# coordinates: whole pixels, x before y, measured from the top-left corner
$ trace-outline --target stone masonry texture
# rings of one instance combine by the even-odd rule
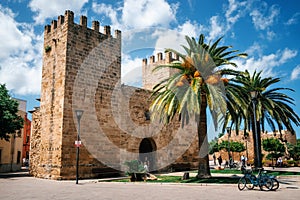
[[[151,90],[137,88],[121,84],[121,33],[118,29],[112,37],[109,25],[104,27],[104,33],[99,32],[100,25],[98,21],[92,21],[92,28],[87,28],[87,20],[86,16],[81,16],[79,24],[74,23],[74,12],[66,11],[64,16],[59,16],[57,20],[53,20],[50,25],[45,25],[44,38],[42,81],[40,108],[33,113],[32,132],[30,155],[30,174],[40,178],[55,179],[75,179],[76,169],[76,148],[74,143],[77,138],[78,124],[75,114],[76,109],[84,110],[80,125],[82,146],[80,147],[79,178],[89,178],[98,177],[102,169],[114,169],[121,173],[126,171],[124,162],[133,159],[150,160],[150,169],[155,170],[169,169],[176,164],[185,164],[192,168],[196,168],[198,161],[197,139],[193,123],[182,130],[178,118],[168,125],[163,125],[157,122],[155,123],[147,119],[147,115],[151,100]]]

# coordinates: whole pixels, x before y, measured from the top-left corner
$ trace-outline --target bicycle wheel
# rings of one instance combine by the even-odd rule
[[[252,181],[253,179],[252,180],[249,178],[245,178],[246,180],[246,188],[250,190],[252,190],[254,187],[254,185]]]
[[[272,179],[271,179],[267,177],[261,177],[259,180],[259,186],[261,190],[266,191],[270,191],[272,189],[273,185],[273,183]]]
[[[243,190],[246,186],[246,179],[247,178],[243,177],[239,179],[238,184],[238,188],[239,190]]]
[[[276,178],[272,178],[273,184],[272,190],[277,190],[279,187],[279,182]]]

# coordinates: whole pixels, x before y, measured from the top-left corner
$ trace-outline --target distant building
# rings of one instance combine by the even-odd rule
[[[18,113],[18,115],[22,117],[24,120],[24,124],[25,122],[24,128],[23,128],[19,130],[14,133],[10,134],[10,138],[9,141],[1,140],[0,141],[0,172],[6,172],[17,171],[21,169],[22,163],[23,140],[24,135],[27,130],[29,125],[29,133],[30,131],[30,124],[26,125],[26,121],[28,123],[29,119],[28,121],[26,111],[26,106],[27,102],[24,100],[18,99],[14,99],[19,102]]]
[[[241,154],[247,157],[248,161],[248,163],[253,163],[254,161],[254,147],[252,131],[248,133],[249,135],[245,137],[243,131],[240,131],[239,134],[236,134],[235,130],[232,130],[229,139],[231,142],[234,141],[240,142],[244,144],[245,148],[246,148],[244,152],[239,153],[235,152],[231,152],[231,156],[232,156],[234,161],[240,161]],[[283,144],[290,143],[295,145],[296,143],[296,134],[291,134],[291,132],[284,130],[282,132],[282,136],[280,139],[280,134],[278,131],[274,132],[262,132],[261,135],[261,140],[272,138],[276,138],[281,140]],[[220,153],[216,153],[217,158],[220,154],[223,159],[224,160],[228,160],[228,151],[222,150],[218,152]],[[218,143],[220,143],[223,141],[228,141],[228,133],[227,133],[218,139]],[[264,151],[262,147],[263,160],[267,156],[268,152]],[[284,157],[287,157],[288,153],[286,151],[286,156]]]
[[[26,114],[24,119],[23,136],[23,142],[22,159],[22,166],[28,166],[29,162],[29,158],[30,142],[31,125],[31,121],[27,118],[27,114]]]

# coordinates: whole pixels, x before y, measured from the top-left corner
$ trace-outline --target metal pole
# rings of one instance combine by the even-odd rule
[[[80,132],[80,119],[78,119],[78,129],[77,140],[77,144],[76,159],[76,184],[78,184],[78,180],[79,172],[78,170],[79,166],[79,148]]]
[[[259,146],[259,140],[260,138],[258,136],[257,126],[256,113],[256,99],[254,99],[252,100],[253,108],[254,124],[254,130],[255,144],[256,160],[256,164],[258,165],[254,167],[259,168],[263,167],[262,166],[261,157],[261,153],[259,149],[260,149]]]
[[[230,153],[230,138],[231,134],[228,130],[228,162],[230,165],[230,156],[231,158]]]
[[[248,143],[246,139],[246,153],[247,161],[249,159],[248,154]]]

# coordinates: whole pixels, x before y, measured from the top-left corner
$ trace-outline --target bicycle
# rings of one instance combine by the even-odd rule
[[[239,179],[238,184],[238,188],[239,190],[243,190],[245,188],[252,190],[255,186],[259,186],[260,190],[265,191],[269,191],[276,187],[277,190],[279,186],[279,183],[275,178],[271,179],[270,176],[269,176],[264,173],[261,172],[263,172],[263,168],[259,168],[261,169],[258,169],[258,174],[256,177],[253,173],[252,170],[244,170],[244,176]]]
[[[266,176],[272,180],[273,184],[273,185],[271,190],[276,191],[279,187],[279,182],[274,175],[270,175],[265,172],[267,171],[262,171],[264,172],[260,175],[262,176]]]

